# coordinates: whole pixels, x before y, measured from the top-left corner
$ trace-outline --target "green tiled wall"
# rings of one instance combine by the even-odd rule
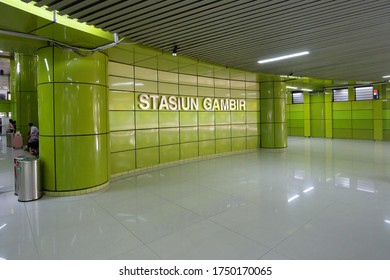
[[[260,113],[259,86],[256,80],[256,74],[210,64],[179,56],[173,58],[170,54],[139,46],[122,46],[109,49],[109,105],[111,140],[111,171],[113,175],[127,172],[136,169],[203,156],[259,148],[260,144]],[[155,95],[194,97],[199,99],[199,109],[194,111],[174,110],[142,110],[139,106],[139,96],[145,93]],[[200,104],[206,97],[217,98],[246,99],[246,111],[206,111]]]
[[[305,98],[305,104],[292,104],[291,99],[291,94],[288,94],[288,104],[287,108],[288,124],[288,131],[290,136],[304,136],[317,137],[338,138],[355,139],[378,140],[390,140],[390,107],[387,103],[386,99],[380,100],[369,100],[336,102],[332,102],[330,91],[320,95],[311,95],[310,98]],[[306,117],[308,109],[310,112],[310,118]],[[350,99],[355,97],[350,93]]]

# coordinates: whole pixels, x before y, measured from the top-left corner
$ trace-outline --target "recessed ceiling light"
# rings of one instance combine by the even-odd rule
[[[311,89],[304,88],[300,89],[303,91],[307,91],[310,92],[314,90]]]
[[[268,59],[260,60],[257,62],[261,64],[265,63],[272,62],[280,60],[288,59],[291,58],[306,55],[310,53],[307,51],[303,51],[305,52],[301,52],[288,55],[272,58]]]
[[[286,86],[286,88],[293,89],[298,89],[298,87],[290,86]]]
[[[385,75],[387,76],[382,76],[382,78],[390,78],[390,75]]]

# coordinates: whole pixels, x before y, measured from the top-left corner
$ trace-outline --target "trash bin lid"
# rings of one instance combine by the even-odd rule
[[[27,156],[29,157],[25,157],[21,160],[24,161],[34,161],[38,160],[38,158],[33,156]]]

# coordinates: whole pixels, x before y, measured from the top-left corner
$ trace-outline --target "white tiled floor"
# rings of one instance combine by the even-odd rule
[[[45,196],[39,200],[31,202],[18,202],[13,190],[13,159],[18,151],[6,147],[4,141],[0,143],[0,258],[9,259],[278,259],[390,259],[390,142],[384,142],[299,138],[290,136],[288,150],[262,150],[187,163],[126,178],[113,180],[109,190],[84,196],[57,198]]]

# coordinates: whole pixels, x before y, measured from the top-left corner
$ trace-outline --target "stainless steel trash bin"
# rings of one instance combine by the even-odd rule
[[[19,177],[17,173],[18,171],[19,161],[24,159],[24,157],[20,156],[22,157],[18,157],[14,158],[14,178],[15,188],[15,192],[14,190],[15,195],[18,195],[20,183]]]
[[[7,148],[8,147],[13,147],[13,135],[14,137],[13,133],[11,133],[7,132],[6,135]]]
[[[39,199],[42,195],[40,177],[40,162],[38,158],[34,157],[26,157],[18,161],[17,176],[19,176],[18,181],[19,179],[18,201],[25,202]]]

